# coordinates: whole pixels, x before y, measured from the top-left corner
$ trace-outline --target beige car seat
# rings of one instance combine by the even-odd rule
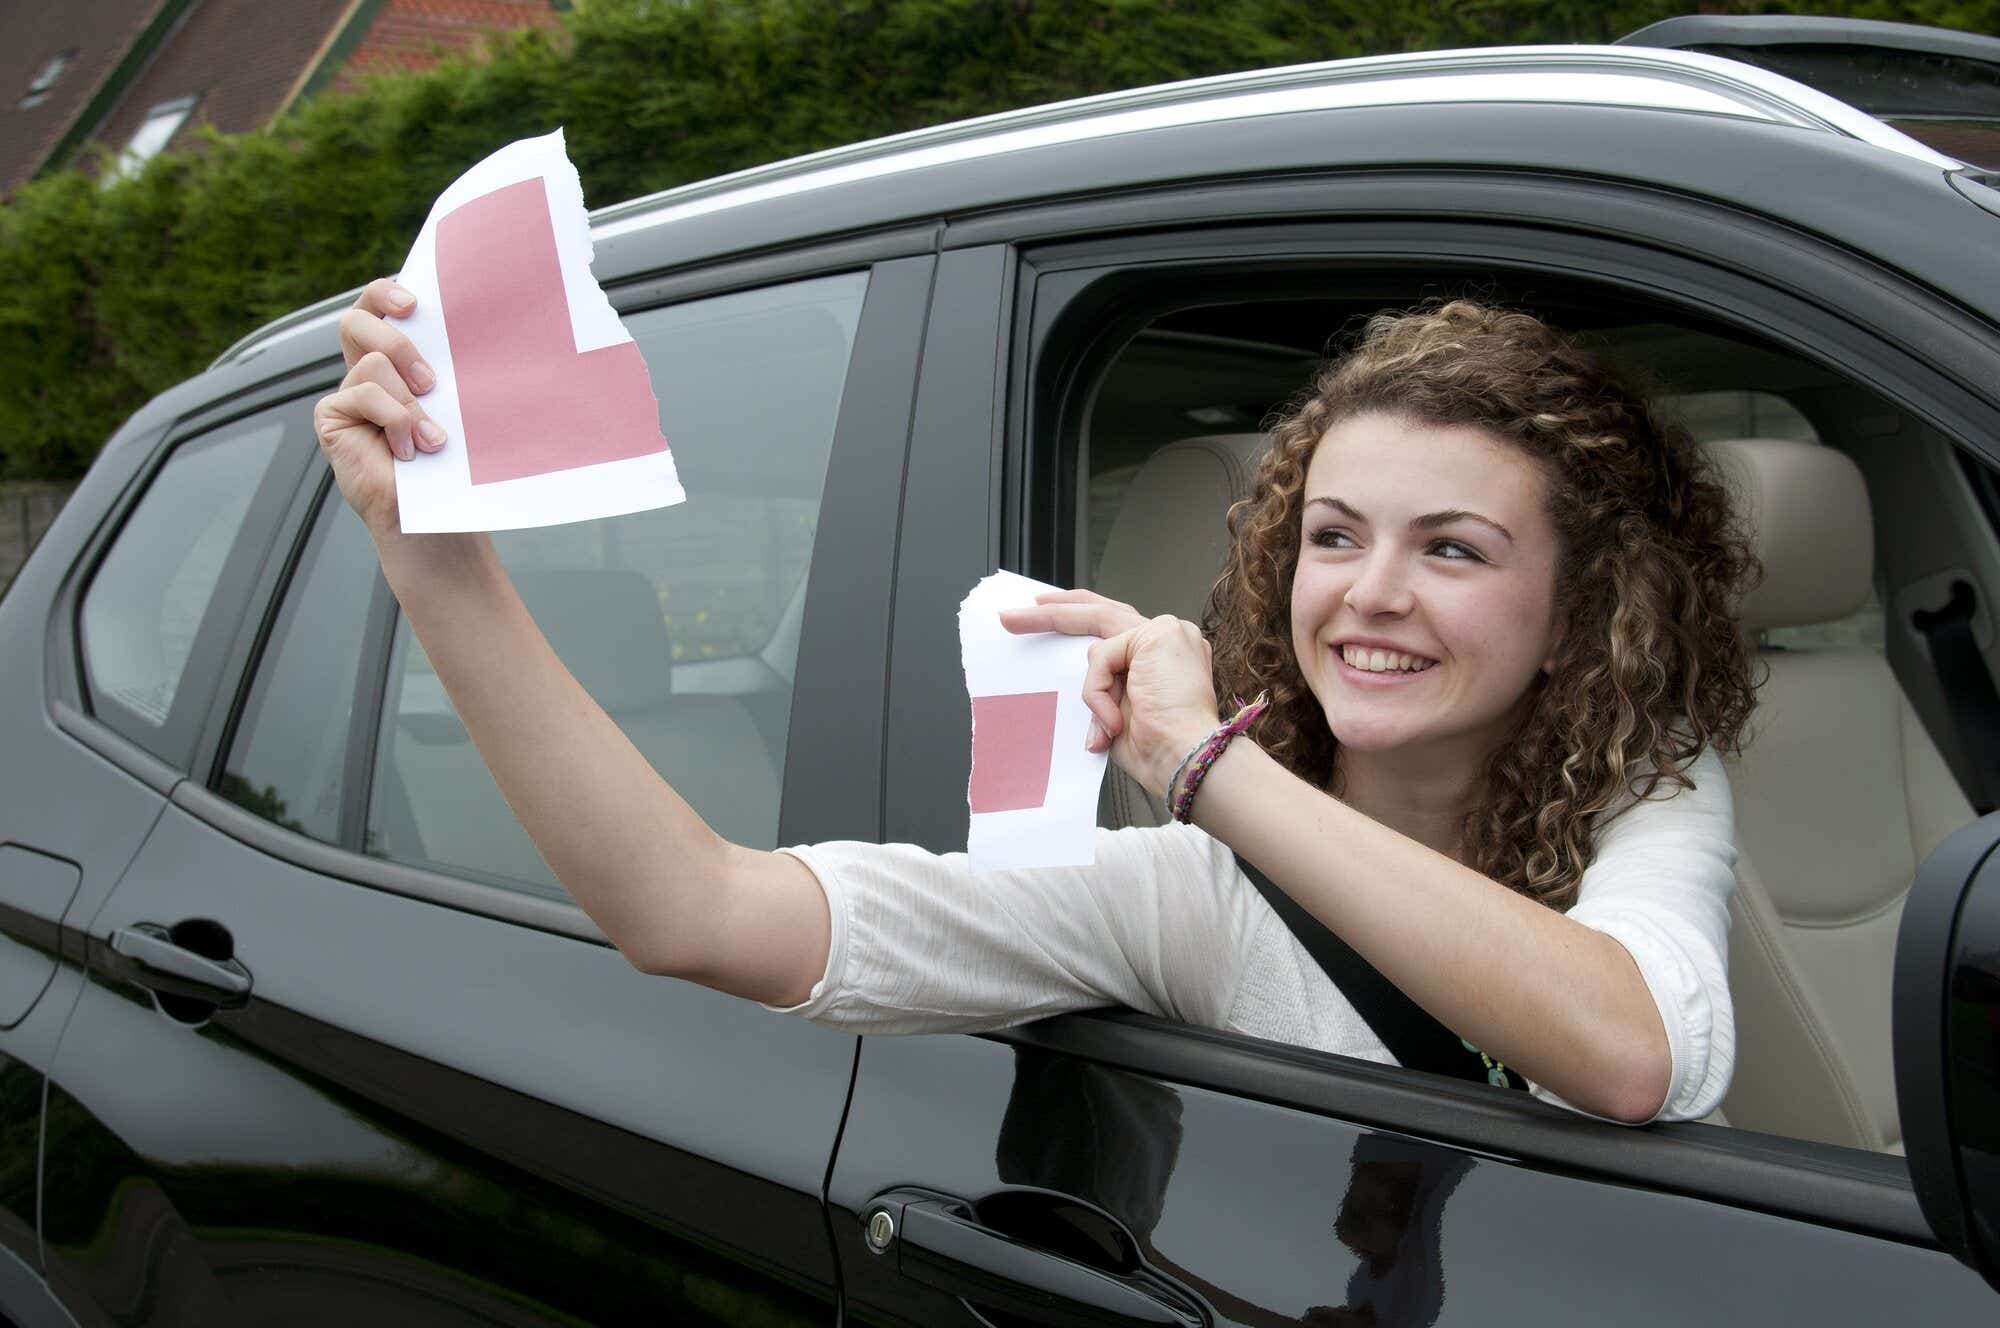
[[[1151,454],[1136,473],[1118,507],[1106,539],[1096,582],[1091,588],[1151,616],[1166,613],[1199,623],[1230,543],[1225,519],[1230,505],[1248,492],[1254,468],[1268,441],[1263,433],[1198,436],[1170,443]],[[1099,821],[1110,827],[1159,825],[1166,820],[1165,808],[1113,764],[1103,785]]]
[[[1735,1126],[1873,1150],[1901,1151],[1901,1136],[1894,1093],[1890,1018],[1894,945],[1901,909],[1919,863],[1952,831],[1972,819],[1972,811],[1880,652],[1857,648],[1759,649],[1758,662],[1768,668],[1743,756],[1731,769],[1740,850],[1730,967],[1738,1036],[1735,1078],[1724,1108]],[[1814,443],[1748,438],[1711,444],[1751,526],[1766,578],[1744,604],[1745,626],[1754,631],[1830,622],[1851,616],[1867,598],[1874,563],[1869,499],[1859,470],[1845,454]]]
[[[1880,653],[1868,649],[1799,651],[1759,650],[1770,673],[1752,722],[1752,744],[1731,771],[1741,852],[1730,959],[1739,1048],[1726,1118],[1741,1127],[1871,1149],[1899,1149],[1889,1030],[1891,958],[1900,908],[1919,861],[1972,813]],[[1870,510],[1861,475],[1842,453],[1808,442],[1748,439],[1712,444],[1752,525],[1767,576],[1743,608],[1751,630],[1838,620],[1852,614],[1867,595],[1873,560]],[[1265,437],[1239,434],[1188,438],[1161,448],[1140,468],[1113,520],[1095,590],[1141,609],[1198,620],[1227,548],[1226,510],[1245,493]],[[1114,768],[1105,788],[1103,818],[1106,825],[1152,825],[1165,819],[1160,805]]]

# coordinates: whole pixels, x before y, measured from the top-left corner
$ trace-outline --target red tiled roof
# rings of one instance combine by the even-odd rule
[[[492,31],[554,26],[559,21],[548,0],[388,0],[337,75],[332,86],[338,91],[350,91],[364,75],[422,70],[432,67],[442,56],[463,51],[484,34]]]

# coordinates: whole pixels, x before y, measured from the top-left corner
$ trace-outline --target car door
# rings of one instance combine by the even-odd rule
[[[1698,1123],[1623,1129],[1501,1091],[1123,1012],[1064,1016],[1005,1034],[865,1038],[828,1197],[852,1315],[882,1324],[1052,1323],[1247,1324],[1949,1322],[1992,1314],[1992,1291],[1936,1247],[1899,1158]],[[1748,281],[1697,255],[1727,253],[1731,264],[1784,261],[1706,214],[1555,179],[1472,185],[1413,172],[1405,179],[1249,183],[1188,201],[1188,211],[1298,222],[1068,241],[1112,226],[1123,199],[981,217],[946,238],[913,433],[896,615],[885,814],[888,835],[944,852],[964,845],[968,707],[954,664],[951,605],[995,564],[1064,584],[1090,580],[1093,482],[1077,423],[1110,392],[1104,366],[1146,330],[1252,360],[1260,321],[1330,281],[1356,309],[1434,293],[1440,280],[1569,297],[1579,319],[1605,299],[1697,294],[1710,313],[1756,324],[1797,315],[1764,281],[1893,319],[1911,292],[1866,293],[1876,274],[1773,270]],[[1873,344],[1840,321],[1790,327],[1793,344],[1837,347],[1887,379],[1896,345],[1920,344],[1956,373],[1981,353],[1978,325],[1943,316],[1907,326],[1910,342]],[[1182,414],[1186,434],[1252,430],[1283,392],[1199,393],[1174,386],[1194,376],[1154,374],[1130,408]],[[1905,387],[1973,439],[1992,411],[1914,365]],[[1164,315],[1209,309],[1198,335]],[[1176,203],[1158,192],[1144,200],[1155,225]],[[1245,309],[1232,328],[1215,309]]]
[[[267,602],[230,639],[204,747],[115,891],[77,930],[89,973],[49,1075],[43,1231],[49,1280],[82,1323],[827,1323],[839,1306],[820,1192],[851,1078],[854,1042],[696,987],[641,974],[611,948],[555,882],[506,808],[381,581],[370,543],[313,454],[289,532],[266,561]],[[876,833],[873,785],[831,777],[879,745],[887,564],[929,258],[773,278],[769,264],[711,274],[711,293],[641,308],[649,291],[618,296],[648,362],[689,502],[660,512],[495,537],[516,584],[567,663],[660,770],[716,824],[746,844]]]
[[[0,1315],[28,1325],[61,1313],[46,1288],[37,1227],[41,1186],[40,1126],[46,1073],[82,985],[83,959],[74,920],[100,904],[139,849],[162,810],[197,717],[213,696],[204,686],[203,620],[221,622],[240,610],[252,561],[234,554],[266,545],[298,473],[280,458],[278,440],[305,417],[265,391],[237,408],[244,418],[214,426],[205,440],[180,451],[178,464],[149,478],[182,510],[174,523],[135,523],[98,606],[115,602],[157,630],[137,636],[94,635],[92,647],[138,709],[107,703],[117,713],[79,738],[71,708],[50,685],[50,662],[69,638],[48,634],[51,601],[64,593],[78,563],[104,547],[105,515],[144,471],[172,414],[149,408],[121,430],[0,601],[0,675],[10,682],[0,709],[0,1038],[0,1173]]]

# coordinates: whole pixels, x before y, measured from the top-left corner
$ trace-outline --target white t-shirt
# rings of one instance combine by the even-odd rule
[[[1238,868],[1230,848],[1194,827],[1173,825],[1099,832],[1094,865],[973,874],[963,853],[936,855],[913,845],[834,842],[785,849],[813,870],[830,903],[831,943],[826,972],[804,1003],[780,1009],[824,1025],[858,1033],[979,1032],[1067,1011],[1119,1005],[1170,1019],[1389,1064],[1396,1060]],[[1729,898],[1734,887],[1733,808],[1721,762],[1706,751],[1689,768],[1692,790],[1669,785],[1604,822],[1569,917],[1617,939],[1633,956],[1658,1006],[1672,1050],[1672,1080],[1659,1120],[1693,1119],[1715,1110],[1728,1088],[1734,1056],[1733,1011],[1725,975]],[[1535,1095],[1568,1107],[1558,1096],[1536,1086]]]

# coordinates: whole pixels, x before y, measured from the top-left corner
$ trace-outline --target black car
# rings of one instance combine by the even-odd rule
[[[1717,1120],[1628,1130],[1497,1089],[1108,1010],[994,1034],[852,1038],[634,969],[562,892],[509,812],[382,581],[366,533],[332,487],[307,417],[342,373],[333,321],[352,293],[264,328],[140,411],[113,437],[0,606],[0,1311],[32,1324],[1243,1324],[1981,1322],[2000,1305],[2000,819],[1977,817],[2000,797],[2000,209],[1996,41],[1911,29],[1691,20],[1614,47],[1498,49],[1355,61],[1211,79],[952,125],[750,171],[597,212],[596,271],[646,354],[689,502],[667,510],[496,537],[514,581],[571,670],[721,833],[760,847],[843,838],[963,847],[969,724],[953,611],[995,566],[1196,617],[1257,427],[1358,315],[1457,292],[1524,306],[1646,370],[1705,440],[1773,439],[1839,451],[1857,476],[1844,504],[1777,484],[1754,494],[1773,577],[1806,585],[1848,576],[1860,609],[1826,620],[1801,607],[1758,624],[1770,677],[1735,787],[1743,852],[1731,957],[1739,1037],[1736,1083]],[[1114,783],[1106,822],[1156,819],[1158,809]]]

